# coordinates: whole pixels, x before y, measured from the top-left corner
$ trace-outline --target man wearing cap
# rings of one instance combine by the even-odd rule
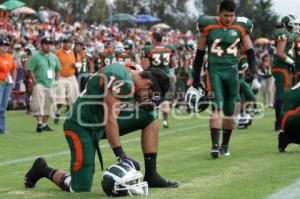
[[[72,49],[71,50],[72,44],[71,37],[67,37],[63,39],[63,44],[62,48],[58,49],[56,52],[56,54],[60,62],[61,66],[61,68],[59,72],[60,74],[56,85],[55,94],[56,94],[55,98],[57,105],[57,110],[56,110],[54,122],[57,124],[59,120],[61,114],[61,110],[60,110],[63,104],[67,104],[68,108],[70,108],[75,101],[76,99],[79,95],[79,87],[77,79],[75,75],[76,71],[76,68],[81,68],[82,64],[80,58],[81,60],[79,53],[75,58],[75,55]]]
[[[0,38],[0,134],[1,134],[5,133],[6,129],[5,122],[5,113],[10,95],[15,83],[16,77],[16,64],[13,58],[13,56],[7,53],[9,45],[8,39],[4,38]]]
[[[58,72],[60,68],[60,64],[58,59],[56,55],[50,51],[50,45],[53,42],[48,38],[43,38],[41,41],[41,49],[30,58],[28,65],[28,69],[30,72],[30,77],[32,80],[33,86],[32,97],[30,103],[32,114],[33,116],[37,117],[37,122],[38,122],[37,126],[36,131],[40,133],[43,131],[53,131],[48,125],[48,119],[51,112],[51,108],[54,108],[53,91],[53,87],[57,78]]]

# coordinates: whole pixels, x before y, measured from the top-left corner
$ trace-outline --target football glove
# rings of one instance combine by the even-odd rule
[[[124,154],[124,155],[121,156],[117,159],[119,163],[127,164],[128,165],[138,171],[140,170],[140,166],[138,162],[139,161],[137,161],[132,158],[128,157]]]

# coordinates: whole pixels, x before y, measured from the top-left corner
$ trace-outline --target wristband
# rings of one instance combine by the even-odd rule
[[[292,65],[294,65],[294,60],[287,56],[285,60],[284,61],[289,64]]]
[[[113,151],[116,157],[120,157],[124,155],[125,155],[124,150],[123,152],[122,146],[117,147],[113,148]]]

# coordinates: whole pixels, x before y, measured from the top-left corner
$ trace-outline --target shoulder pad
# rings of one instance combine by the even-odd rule
[[[280,29],[276,29],[273,33],[273,35],[274,39],[278,41],[283,40],[288,40],[288,39],[290,36],[290,34],[286,29],[282,28]]]
[[[114,63],[110,65],[109,65],[104,68],[104,72],[105,78],[106,87],[111,90],[114,96],[115,97],[121,100],[126,98],[131,97],[134,88],[134,84],[131,75],[130,71],[131,70],[119,63]]]
[[[203,33],[204,30],[206,26],[211,25],[217,24],[216,17],[217,16],[211,16],[203,15],[201,16],[200,16],[197,22],[197,26],[200,32]]]
[[[176,52],[176,47],[174,45],[170,44],[164,46],[167,48],[170,48],[174,54],[175,50]]]
[[[153,47],[152,45],[148,45],[144,47],[142,51],[142,55],[143,57],[147,57],[148,55],[148,54]]]
[[[243,27],[247,34],[250,34],[252,32],[254,25],[253,27],[253,22],[247,18],[245,17],[236,17],[235,20],[234,24],[239,25]]]

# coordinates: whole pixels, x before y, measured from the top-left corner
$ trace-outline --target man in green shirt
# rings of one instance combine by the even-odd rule
[[[37,159],[25,177],[25,187],[33,188],[40,178],[46,177],[52,181],[65,191],[82,192],[90,192],[93,179],[95,159],[95,153],[100,139],[107,139],[118,161],[122,163],[126,163],[138,170],[140,169],[139,163],[126,155],[122,148],[120,136],[141,129],[142,135],[141,141],[145,164],[145,175],[144,180],[148,182],[149,187],[177,187],[179,183],[166,180],[160,176],[156,170],[156,162],[158,142],[158,130],[159,122],[151,102],[154,98],[158,100],[157,96],[163,96],[169,88],[169,80],[168,76],[158,69],[152,69],[148,71],[133,71],[118,62],[105,67],[103,72],[95,73],[90,79],[87,84],[86,89],[76,101],[72,108],[71,117],[64,122],[64,131],[71,153],[71,162],[70,164],[71,176],[65,172],[49,168],[43,158]],[[126,103],[126,108],[121,109],[120,105]]]
[[[60,63],[57,57],[54,53],[50,52],[50,46],[52,43],[49,38],[43,38],[41,41],[41,50],[39,51],[30,58],[28,65],[28,69],[30,72],[30,77],[32,80],[33,85],[32,98],[30,104],[32,113],[37,119],[38,124],[37,125],[36,131],[40,133],[43,131],[53,131],[48,125],[48,120],[51,110],[50,110],[54,102],[53,89],[54,85],[58,75],[57,75],[60,68]]]

